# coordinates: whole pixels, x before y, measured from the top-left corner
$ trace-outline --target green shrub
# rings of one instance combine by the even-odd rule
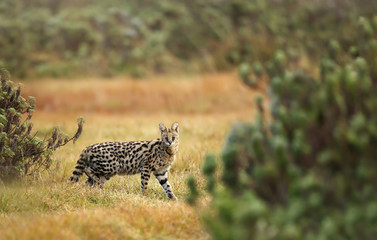
[[[49,168],[52,162],[51,156],[55,150],[71,141],[75,142],[79,137],[82,131],[83,121],[82,117],[78,119],[78,129],[74,136],[70,138],[56,127],[51,132],[51,137],[45,136],[44,140],[40,139],[32,131],[33,125],[30,121],[35,107],[34,98],[30,96],[27,101],[20,95],[21,91],[21,87],[15,87],[13,82],[10,79],[9,74],[4,68],[0,68],[0,150],[0,180],[12,180],[18,177],[33,175]]]
[[[209,191],[213,199],[210,209],[203,217],[214,239],[374,239],[377,235],[377,97],[376,54],[372,54],[368,49],[373,46],[376,38],[377,27],[371,24],[372,19],[361,18],[359,31],[355,30],[363,44],[351,46],[357,55],[349,53],[332,40],[327,48],[328,54],[318,65],[319,78],[299,69],[292,59],[282,50],[277,51],[272,60],[267,62],[270,79],[269,88],[271,105],[268,114],[263,112],[263,103],[258,102],[259,114],[252,124],[235,124],[228,135],[222,155],[223,167],[220,187]],[[213,181],[214,171],[203,170],[209,181]],[[209,157],[205,165],[213,165]]]

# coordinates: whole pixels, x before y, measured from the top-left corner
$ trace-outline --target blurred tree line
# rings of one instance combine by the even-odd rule
[[[162,73],[180,71],[229,70],[244,62],[262,62],[270,59],[278,48],[288,49],[287,54],[313,62],[323,55],[330,39],[335,39],[342,48],[346,48],[354,44],[358,36],[354,29],[356,18],[361,15],[371,17],[377,6],[376,0],[319,0],[315,1],[289,0],[253,0],[249,1],[237,0],[187,0],[183,1],[125,0],[104,1],[96,0],[1,0],[0,5],[0,63],[17,77],[93,75],[108,76],[118,73],[125,73],[140,77],[147,73]]]

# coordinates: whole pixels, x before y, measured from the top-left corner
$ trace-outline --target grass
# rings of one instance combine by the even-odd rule
[[[28,82],[24,87],[26,94],[37,95],[37,109],[33,119],[35,128],[45,132],[54,125],[58,125],[68,133],[73,133],[76,127],[75,118],[82,114],[86,120],[83,134],[79,140],[58,150],[54,155],[55,160],[51,170],[35,177],[16,184],[0,187],[0,239],[208,239],[209,237],[201,223],[200,213],[184,202],[188,192],[186,180],[189,175],[194,175],[198,180],[199,188],[204,188],[205,183],[200,170],[205,155],[209,152],[220,153],[225,135],[235,120],[249,121],[254,113],[253,96],[257,92],[249,90],[236,80],[234,74],[199,77],[193,80],[185,79],[180,83],[171,79],[156,79],[140,82],[125,79],[105,80],[82,80],[53,82],[48,80]],[[159,137],[158,123],[170,124],[177,120],[180,125],[180,150],[169,176],[169,180],[179,201],[173,202],[168,200],[156,179],[151,178],[147,196],[140,195],[140,175],[115,177],[106,183],[103,189],[85,187],[84,182],[84,175],[78,184],[69,184],[68,179],[74,168],[76,160],[84,147],[97,142],[153,139]],[[89,97],[97,94],[103,97],[90,108],[86,108],[93,100]],[[110,98],[114,103],[114,110],[105,106]],[[167,97],[163,103],[156,100],[165,93]],[[208,204],[209,199],[204,197],[202,204]],[[134,98],[133,104],[123,102]],[[49,101],[47,96],[54,96],[53,101]],[[41,83],[45,89],[40,92]],[[230,98],[226,104],[224,98]],[[49,103],[56,107],[47,107]],[[200,97],[195,101],[195,95]]]

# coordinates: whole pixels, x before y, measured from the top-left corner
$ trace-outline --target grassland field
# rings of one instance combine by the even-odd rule
[[[182,77],[155,77],[143,80],[137,80],[121,77],[113,79],[88,79],[32,80],[23,82],[23,96],[35,95],[37,107],[32,121],[41,136],[57,125],[69,135],[75,132],[77,116],[84,116],[86,121],[82,135],[76,143],[67,145],[56,151],[51,169],[31,179],[9,185],[0,185],[0,239],[209,239],[200,217],[201,208],[193,208],[184,202],[188,192],[186,180],[189,175],[194,175],[198,181],[199,188],[204,189],[205,181],[201,174],[201,166],[207,153],[212,152],[219,156],[228,130],[234,121],[251,121],[255,113],[254,98],[258,95],[262,95],[263,85],[257,90],[250,90],[238,80],[236,73]],[[99,142],[110,141],[149,140],[159,137],[158,123],[162,122],[169,125],[176,120],[180,125],[180,150],[169,176],[169,180],[179,201],[168,201],[156,179],[151,178],[147,196],[140,195],[140,175],[115,177],[106,183],[103,189],[86,187],[84,183],[84,175],[76,185],[68,182],[80,152],[88,145]],[[200,202],[202,206],[210,204],[210,199],[205,195]]]

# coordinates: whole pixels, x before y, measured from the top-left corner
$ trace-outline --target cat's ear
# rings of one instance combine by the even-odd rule
[[[161,123],[159,124],[159,128],[161,132],[161,133],[166,132],[167,129],[166,128],[163,123]]]
[[[177,122],[175,122],[174,124],[173,122],[171,129],[176,132],[178,133],[179,131],[179,127]]]

